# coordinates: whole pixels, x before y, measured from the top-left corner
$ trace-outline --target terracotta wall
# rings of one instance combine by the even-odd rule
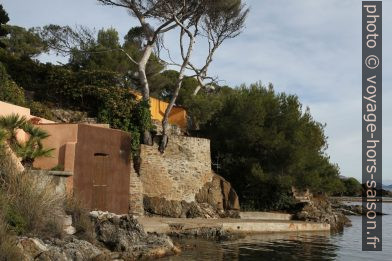
[[[131,163],[130,158],[130,146],[131,138],[128,133],[118,130],[103,128],[80,124],[78,132],[78,140],[75,151],[74,184],[74,194],[78,196],[86,205],[89,209],[98,209],[119,214],[124,214],[128,213],[129,205],[129,195]]]
[[[50,136],[42,141],[45,148],[54,148],[51,157],[39,158],[35,160],[34,165],[35,168],[45,169],[49,170],[55,167],[59,166],[63,167],[65,171],[74,171],[74,167],[73,165],[75,157],[75,145],[77,141],[78,135],[78,124],[46,124],[42,125],[39,125],[40,128],[47,131]]]

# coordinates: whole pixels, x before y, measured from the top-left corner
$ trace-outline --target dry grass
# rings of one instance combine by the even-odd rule
[[[28,235],[37,236],[42,238],[51,237],[61,237],[63,232],[62,229],[62,219],[64,200],[60,195],[56,194],[53,186],[50,182],[49,177],[45,178],[35,176],[28,172],[18,172],[10,159],[9,155],[0,152],[0,193],[2,196],[2,200],[0,200],[0,209],[3,214],[5,221],[14,232],[19,235]]]
[[[89,216],[89,210],[83,207],[80,201],[74,198],[68,198],[66,204],[65,210],[67,214],[72,216],[73,225],[76,230],[76,234],[80,239],[85,240],[91,243],[95,244],[95,229],[93,224]]]
[[[22,260],[22,256],[20,251],[18,247],[16,245],[16,237],[10,233],[8,226],[4,220],[0,215],[0,261],[18,260]]]

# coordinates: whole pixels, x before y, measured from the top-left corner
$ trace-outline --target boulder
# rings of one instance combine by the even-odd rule
[[[334,210],[330,201],[325,197],[313,197],[307,202],[302,202],[297,204],[297,210],[293,217],[293,219],[323,223],[328,223],[331,227],[331,231],[335,232],[342,231],[345,226],[350,226],[351,222],[342,212]]]
[[[212,181],[207,183],[201,188],[199,192],[196,196],[196,201],[200,203],[207,203],[219,210],[235,210],[239,211],[240,209],[239,201],[238,196],[234,189],[232,188],[231,184],[222,177],[216,174],[213,175]]]
[[[191,202],[171,200],[167,200],[162,197],[149,197],[145,195],[143,199],[144,207],[147,215],[155,215],[179,218],[213,218],[226,217],[239,218],[239,212],[240,208],[238,196],[232,187],[230,183],[218,175],[214,174],[212,180],[204,185],[195,196],[195,201]]]
[[[91,217],[95,227],[96,239],[114,254],[123,259],[130,260],[144,258],[158,257],[177,253],[179,251],[177,247],[175,247],[171,239],[167,235],[147,234],[136,219],[129,215],[118,215],[102,212],[100,212],[91,214]]]
[[[20,238],[18,241],[18,246],[22,251],[24,255],[26,260],[33,260],[44,252],[48,250],[47,246],[40,240],[36,238],[27,238],[23,237],[25,238]]]
[[[133,216],[127,215],[118,215],[106,212],[94,211],[89,214],[95,230],[94,237],[91,241],[92,243],[79,239],[73,234],[61,239],[57,238],[48,239],[44,241],[34,238],[19,238],[18,242],[18,246],[22,251],[24,257],[23,261],[37,260],[44,261],[61,261],[106,260],[122,260],[151,259],[172,254],[177,254],[180,250],[176,247],[168,236],[155,234],[147,234],[143,228]]]
[[[144,206],[144,208],[147,213],[164,216],[171,217],[179,218],[180,217],[186,217],[183,213],[183,204],[184,206],[187,204],[180,201],[170,200],[166,200],[165,198],[157,197],[152,197],[144,196],[143,200]]]
[[[74,261],[90,260],[99,256],[102,255],[102,251],[97,248],[97,247],[86,241],[75,239],[77,238],[68,238],[63,240],[59,239],[46,240],[45,242],[35,238],[20,238],[18,245],[22,251],[25,257],[25,260],[39,260],[46,261],[57,260],[61,261],[76,260]]]

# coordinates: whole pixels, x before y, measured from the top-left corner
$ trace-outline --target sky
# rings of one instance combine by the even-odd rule
[[[327,150],[332,162],[339,164],[342,175],[355,177],[361,181],[361,14],[361,0],[245,0],[250,9],[246,27],[241,35],[224,43],[216,54],[209,73],[220,78],[223,84],[237,86],[243,83],[250,84],[259,81],[266,84],[273,83],[276,91],[298,95],[304,107],[308,106],[314,118],[321,123],[326,123],[326,133],[329,145]],[[123,37],[131,27],[136,25],[135,21],[124,9],[101,6],[94,0],[2,0],[3,5],[9,14],[11,24],[27,27],[42,26],[49,24],[70,25],[82,25],[97,29],[114,27]],[[385,184],[392,184],[392,162],[389,158],[392,151],[392,121],[389,113],[392,108],[392,91],[389,87],[392,82],[392,74],[389,73],[392,65],[392,41],[392,27],[383,26],[383,178]],[[383,1],[383,25],[392,24],[392,1]],[[170,34],[164,39],[168,46],[175,46],[177,36]],[[200,45],[195,54],[196,63],[203,57],[205,46]],[[62,57],[46,56],[43,61],[65,61]],[[174,52],[173,58],[179,54]]]

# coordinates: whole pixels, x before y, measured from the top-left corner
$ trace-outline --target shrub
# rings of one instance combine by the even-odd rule
[[[5,68],[1,62],[0,63],[0,100],[3,101],[18,105],[22,105],[22,107],[25,103],[25,101],[24,90],[20,87],[13,81],[12,81],[7,73]]]
[[[0,213],[0,261],[19,260],[23,260],[23,257],[19,249],[16,245],[16,237],[9,230],[9,228],[3,217],[2,217]]]
[[[73,225],[76,230],[75,236],[76,234],[80,239],[85,240],[91,243],[95,243],[95,235],[94,237],[95,231],[94,226],[89,216],[89,210],[83,207],[80,201],[75,198],[67,198],[65,210],[67,214],[72,216]]]
[[[4,218],[10,229],[15,233],[19,235],[30,235],[42,237],[58,237],[62,236],[62,223],[63,207],[64,201],[61,195],[55,193],[55,189],[48,176],[45,178],[39,177],[29,172],[18,172],[9,155],[3,150],[0,154],[0,193],[2,197],[0,204],[1,213],[5,213]]]
[[[49,107],[42,103],[34,101],[32,101],[28,103],[28,107],[30,108],[31,114],[48,120],[55,120],[55,117],[53,113]]]

